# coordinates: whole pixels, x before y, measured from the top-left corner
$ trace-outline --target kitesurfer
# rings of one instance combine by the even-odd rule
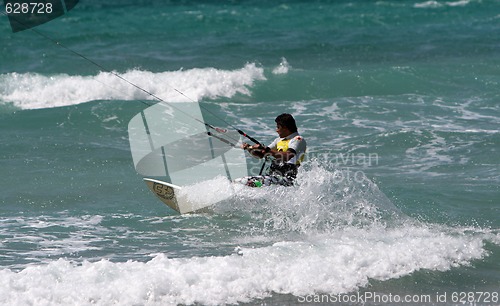
[[[279,137],[266,147],[259,145],[251,145],[244,143],[240,146],[253,156],[259,158],[272,158],[272,162],[265,175],[247,177],[239,180],[240,182],[252,187],[259,187],[263,185],[280,184],[278,185],[291,186],[296,177],[298,168],[303,160],[306,152],[306,142],[304,138],[299,135],[295,120],[291,114],[284,113],[276,117],[276,131]]]

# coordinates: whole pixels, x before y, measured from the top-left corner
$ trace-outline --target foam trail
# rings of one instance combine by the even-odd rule
[[[483,257],[487,253],[483,246],[482,238],[450,231],[445,228],[407,225],[403,228],[388,229],[384,228],[361,229],[351,228],[330,235],[316,235],[300,241],[282,241],[266,247],[256,248],[242,248],[240,255],[181,258],[175,259],[162,254],[153,255],[153,259],[147,262],[128,261],[124,263],[115,263],[105,260],[75,264],[62,258],[47,265],[30,266],[19,272],[6,269],[0,270],[0,303],[11,305],[39,304],[106,305],[114,304],[133,305],[139,304],[158,305],[193,304],[216,305],[249,301],[270,296],[273,292],[298,296],[320,292],[332,294],[348,293],[368,285],[369,279],[384,280],[401,277],[422,269],[444,271]]]
[[[89,305],[166,305],[191,304],[214,305],[244,303],[278,294],[301,296],[318,293],[337,294],[354,292],[368,286],[371,280],[389,280],[409,275],[422,270],[445,271],[457,266],[468,265],[489,255],[484,243],[487,241],[498,245],[500,234],[494,230],[454,227],[422,223],[411,219],[398,210],[373,182],[364,177],[347,176],[348,170],[330,170],[313,162],[304,165],[299,172],[297,187],[253,188],[237,185],[233,186],[237,195],[233,201],[225,201],[215,209],[217,215],[249,215],[251,222],[238,224],[242,235],[233,237],[231,243],[239,246],[237,254],[225,254],[218,256],[171,258],[166,254],[151,254],[152,259],[144,262],[131,260],[119,263],[104,259],[96,262],[84,261],[79,263],[61,259],[45,264],[31,265],[17,272],[7,268],[0,270],[0,304],[11,305]],[[100,219],[92,220],[88,224],[100,224]],[[213,181],[214,184],[223,185],[223,181]],[[228,190],[226,185],[217,190]],[[247,242],[261,240],[260,244]]]
[[[219,205],[214,209],[220,213],[231,211],[245,212],[251,214],[252,218],[262,219],[268,230],[287,233],[291,231],[307,234],[324,233],[335,231],[345,227],[361,227],[366,226],[370,227],[376,224],[396,226],[409,219],[378,189],[378,187],[361,172],[350,171],[349,169],[334,169],[334,165],[313,161],[305,163],[301,168],[297,178],[297,186],[292,187],[274,186],[267,188],[250,188],[236,184],[234,193],[239,195],[232,202],[225,205]]]
[[[0,75],[0,101],[11,103],[22,109],[33,109],[48,108],[73,105],[95,100],[144,100],[153,98],[110,73],[102,72],[94,76],[72,76],[65,74],[46,76],[35,73],[12,73]],[[189,101],[186,97],[180,94],[175,89],[183,93],[192,100],[198,101],[204,98],[224,97],[229,98],[237,94],[250,95],[250,88],[257,80],[265,80],[263,69],[253,64],[247,64],[243,68],[231,71],[212,68],[199,68],[169,72],[154,73],[149,71],[131,70],[120,75],[127,80],[141,87],[168,102],[182,102]]]

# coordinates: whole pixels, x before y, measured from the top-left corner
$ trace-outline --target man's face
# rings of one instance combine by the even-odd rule
[[[282,138],[289,136],[287,135],[290,135],[290,131],[285,127],[281,126],[282,125],[277,124],[276,129],[276,131],[281,139]]]

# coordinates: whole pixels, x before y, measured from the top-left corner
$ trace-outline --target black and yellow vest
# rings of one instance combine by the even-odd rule
[[[291,139],[288,139],[284,138],[286,139],[281,139],[277,144],[277,151],[285,152],[288,150],[288,146]],[[297,165],[301,165],[300,164],[304,159],[305,154],[301,154],[303,155],[299,156],[295,164]],[[297,154],[300,154],[298,151]]]

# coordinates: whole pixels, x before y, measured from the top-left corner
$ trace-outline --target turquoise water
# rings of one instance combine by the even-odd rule
[[[438,302],[437,293],[446,295],[446,304],[479,302],[479,306],[496,304],[500,285],[500,124],[500,41],[500,1],[251,1],[222,4],[208,1],[106,1],[83,1],[68,14],[36,29],[42,33],[99,64],[100,68],[31,31],[12,34],[6,16],[0,18],[0,161],[2,192],[0,198],[0,304],[152,305],[181,304],[217,305],[231,303],[258,305],[304,304],[319,298],[371,293],[396,296],[430,295],[432,304]],[[293,113],[309,146],[307,160],[299,175],[300,187],[240,190],[237,195],[219,204],[209,213],[179,216],[155,198],[134,169],[127,134],[128,121],[152,102],[149,96],[101,68],[117,73],[168,102],[198,101],[226,121],[267,144],[275,138],[274,117],[283,112]],[[452,300],[456,292],[489,292],[474,299]],[[367,304],[381,304],[376,300],[366,300]]]

